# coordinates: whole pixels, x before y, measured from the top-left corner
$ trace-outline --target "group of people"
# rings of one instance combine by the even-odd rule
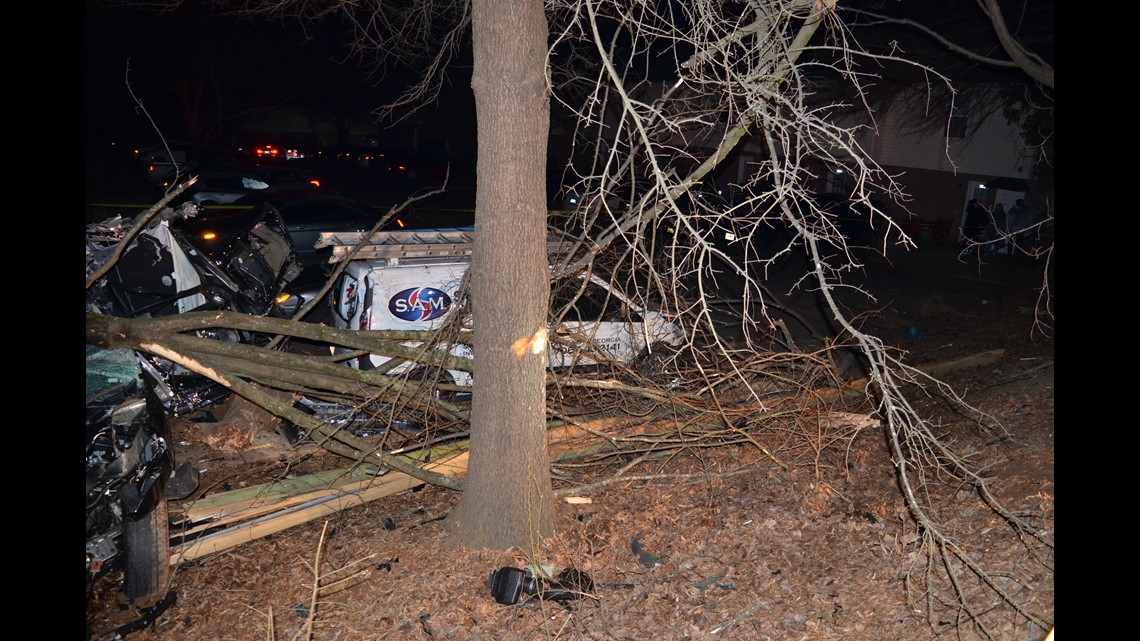
[[[1033,212],[1025,203],[1023,199],[1018,199],[1008,212],[1000,202],[990,211],[977,199],[971,199],[967,205],[962,222],[962,230],[966,246],[970,247],[974,244],[985,243],[987,253],[1005,253],[1013,257],[1021,240],[1028,236],[1028,230],[1033,224]]]

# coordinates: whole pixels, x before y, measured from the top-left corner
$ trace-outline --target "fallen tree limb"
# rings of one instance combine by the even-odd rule
[[[932,377],[938,377],[950,372],[966,368],[990,365],[1000,360],[1005,354],[1005,349],[997,349],[975,354],[950,361],[916,366],[918,370]]]
[[[805,397],[786,397],[767,402],[768,407],[781,407],[791,403],[800,403],[809,407],[818,407],[845,399],[859,399],[865,397],[867,390],[874,382],[869,376],[848,382],[841,388],[826,388],[813,390]],[[948,361],[917,366],[913,367],[914,370],[929,377],[934,378],[956,370],[993,364],[1003,358],[1005,353],[1005,349],[995,349]],[[909,382],[922,385],[918,380],[912,378]]]

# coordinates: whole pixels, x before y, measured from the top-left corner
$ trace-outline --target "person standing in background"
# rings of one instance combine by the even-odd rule
[[[1008,232],[1007,215],[1003,203],[996,204],[989,217],[989,222],[986,229],[985,239],[989,246],[988,246],[985,253],[995,253],[1007,251],[1007,236]]]
[[[1028,234],[1027,229],[1032,226],[1032,212],[1026,205],[1023,199],[1018,199],[1007,213],[1008,243],[1006,247],[1007,254],[1012,256],[1018,251],[1025,251],[1018,246]]]
[[[968,250],[972,243],[982,242],[988,219],[988,214],[980,200],[976,199],[971,199],[967,204],[963,217],[961,228],[964,239],[964,245]]]

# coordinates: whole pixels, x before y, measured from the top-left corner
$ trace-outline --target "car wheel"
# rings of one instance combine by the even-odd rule
[[[168,507],[166,500],[160,500],[148,514],[136,520],[125,521],[123,525],[123,542],[126,557],[124,583],[124,594],[144,607],[152,606],[163,599],[168,591],[171,573],[170,568]]]

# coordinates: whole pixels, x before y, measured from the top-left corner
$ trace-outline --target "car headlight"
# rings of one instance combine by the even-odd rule
[[[304,303],[304,299],[297,295],[287,292],[283,292],[276,297],[274,302],[280,309],[283,315],[291,317],[299,310]]]

